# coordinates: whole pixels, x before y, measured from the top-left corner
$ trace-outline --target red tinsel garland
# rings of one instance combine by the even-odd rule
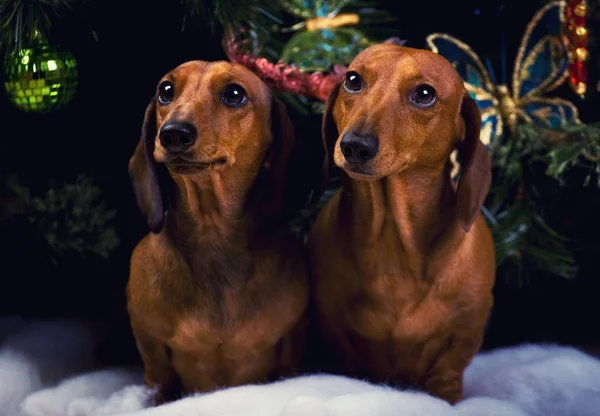
[[[340,64],[334,65],[331,72],[326,73],[320,72],[314,72],[310,73],[302,71],[296,67],[291,66],[281,61],[274,63],[265,58],[254,56],[241,47],[235,38],[231,37],[225,41],[225,51],[230,61],[238,63],[248,68],[258,75],[263,81],[272,88],[282,92],[287,92],[313,98],[322,101],[326,100],[334,86],[341,81],[346,71],[346,67]],[[392,37],[382,43],[404,44],[398,37]]]

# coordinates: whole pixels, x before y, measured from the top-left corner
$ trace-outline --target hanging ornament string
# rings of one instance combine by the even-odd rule
[[[588,6],[586,0],[567,0],[565,15],[565,23],[568,40],[570,61],[569,70],[569,84],[573,91],[583,99],[587,91],[588,74],[587,69],[588,51],[587,46],[589,35],[587,25],[587,20]]]

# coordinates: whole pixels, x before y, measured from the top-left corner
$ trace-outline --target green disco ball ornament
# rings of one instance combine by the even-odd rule
[[[8,97],[12,104],[21,110],[28,112],[36,112],[44,114],[57,110],[69,103],[74,98],[78,84],[78,74],[76,61],[71,53],[49,44],[45,40],[40,40],[20,50],[6,59],[4,66],[4,86]]]

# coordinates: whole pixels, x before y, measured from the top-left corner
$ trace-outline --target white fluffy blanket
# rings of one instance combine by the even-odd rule
[[[465,372],[465,400],[454,406],[420,392],[396,390],[343,377],[324,375],[305,376],[266,385],[253,385],[227,389],[208,394],[191,396],[160,407],[146,408],[146,401],[150,392],[142,386],[141,370],[123,368],[94,370],[92,353],[94,341],[89,327],[73,322],[40,322],[28,323],[12,318],[0,320],[0,375],[0,416],[301,416],[438,416],[539,416],[600,416],[600,360],[570,347],[551,345],[522,345],[479,354]]]

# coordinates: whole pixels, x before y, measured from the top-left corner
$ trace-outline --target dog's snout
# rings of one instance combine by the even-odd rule
[[[197,130],[191,123],[183,121],[167,121],[162,127],[159,135],[160,143],[166,150],[176,152],[182,152],[186,150],[195,143],[197,136]]]
[[[363,164],[375,157],[378,151],[378,146],[379,142],[377,136],[367,135],[357,135],[351,132],[345,134],[340,143],[341,150],[347,161],[351,163],[356,163]]]

